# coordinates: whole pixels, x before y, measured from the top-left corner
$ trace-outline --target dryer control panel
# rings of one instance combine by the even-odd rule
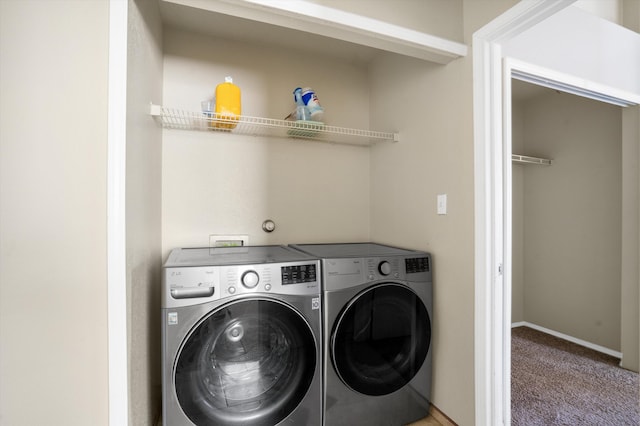
[[[430,256],[426,253],[413,256],[393,256],[356,258],[323,259],[323,266],[325,273],[325,290],[338,290],[366,283],[384,280],[394,280],[412,282],[431,282]]]
[[[163,272],[163,307],[171,307],[188,306],[240,295],[256,293],[267,293],[285,295],[311,295],[320,294],[320,261],[305,261],[301,262],[273,263],[252,265],[208,266],[188,267],[177,267],[165,268]]]

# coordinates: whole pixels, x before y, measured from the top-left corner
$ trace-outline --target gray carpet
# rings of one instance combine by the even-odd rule
[[[512,425],[517,426],[553,425],[620,426],[640,426],[640,383],[638,374],[619,367],[619,360],[615,358],[526,327],[512,328],[512,366],[511,403]]]

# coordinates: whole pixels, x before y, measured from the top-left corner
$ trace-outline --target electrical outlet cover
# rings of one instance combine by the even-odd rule
[[[245,246],[249,245],[249,240],[248,235],[226,235],[211,234],[209,237],[209,247],[228,247]]]

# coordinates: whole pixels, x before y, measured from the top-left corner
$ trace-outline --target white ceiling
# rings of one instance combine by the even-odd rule
[[[194,8],[189,8],[165,2],[160,2],[160,9],[164,25],[171,28],[183,29],[218,38],[267,46],[278,46],[284,49],[292,49],[339,58],[357,63],[367,64],[376,56],[382,54],[381,50],[287,28]]]

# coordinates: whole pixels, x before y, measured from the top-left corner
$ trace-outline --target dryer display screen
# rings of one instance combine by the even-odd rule
[[[282,282],[283,285],[296,284],[316,281],[316,264],[307,264],[309,265],[286,266],[281,268]]]

